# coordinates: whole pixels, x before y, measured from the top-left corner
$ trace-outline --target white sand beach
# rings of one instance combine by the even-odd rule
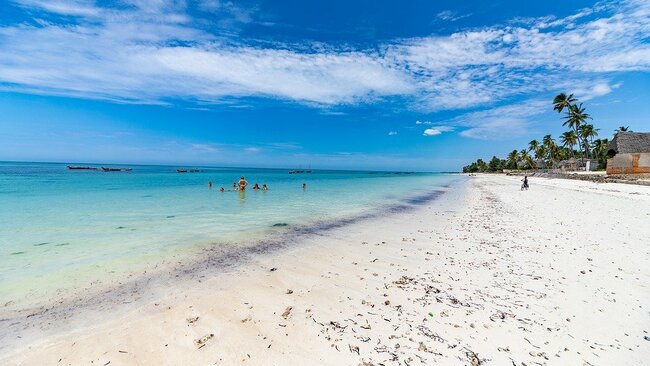
[[[650,360],[650,187],[534,178],[529,191],[519,191],[519,177],[480,175],[416,210],[368,220],[307,237],[289,249],[262,256],[239,267],[180,288],[172,282],[167,296],[143,304],[115,304],[116,314],[77,314],[94,324],[62,332],[0,356],[3,365],[412,365],[641,365]]]

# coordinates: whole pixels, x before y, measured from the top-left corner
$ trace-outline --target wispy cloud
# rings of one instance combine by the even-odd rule
[[[638,0],[623,0],[582,10],[566,18],[540,18],[455,33],[450,35],[397,40],[368,49],[319,44],[257,45],[204,29],[189,15],[185,1],[162,0],[156,1],[132,0],[122,2],[120,7],[102,7],[91,1],[19,0],[20,7],[65,16],[59,20],[54,17],[31,24],[0,26],[0,90],[105,99],[130,103],[169,103],[177,99],[207,103],[220,103],[229,98],[262,97],[291,101],[328,110],[334,106],[373,102],[386,98],[399,97],[409,108],[427,112],[449,109],[475,108],[573,85],[587,84],[616,72],[650,70],[650,21],[650,3]],[[235,19],[239,22],[252,21],[253,13],[245,11],[232,3],[204,0],[198,6],[218,19]],[[593,96],[609,92],[610,83],[596,85],[591,91]],[[442,12],[439,17],[453,19],[459,15]]]
[[[436,15],[438,19],[445,21],[455,22],[461,19],[466,18],[472,15],[473,14],[462,14],[462,15],[450,10],[446,10],[441,12]]]
[[[296,150],[304,148],[300,144],[293,142],[273,142],[271,143],[266,143],[265,146],[272,149],[287,150]]]
[[[449,122],[464,129],[459,134],[465,137],[486,140],[500,140],[514,138],[524,135],[528,132],[528,122],[531,118],[547,112],[551,109],[551,104],[548,100],[536,99],[531,99],[519,103],[481,110],[474,112],[464,114]]]
[[[389,131],[388,134],[388,136],[394,136],[398,134],[398,132],[396,131]]]
[[[41,9],[45,11],[68,16],[75,16],[94,17],[100,15],[101,9],[94,6],[93,2],[84,0],[20,0],[16,3],[26,8],[32,8]]]
[[[218,147],[212,144],[191,143],[190,145],[192,149],[192,150],[203,153],[211,153],[219,151]]]

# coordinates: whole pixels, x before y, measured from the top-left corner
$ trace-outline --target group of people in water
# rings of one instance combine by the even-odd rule
[[[238,182],[233,182],[232,187],[232,191],[245,191],[249,183],[244,176],[241,176]],[[257,190],[268,191],[268,187],[265,183],[260,187],[258,183],[255,183],[252,189]],[[211,189],[214,184],[210,181],[208,184],[208,188]],[[224,192],[226,191],[224,187],[220,187],[219,191]],[[303,190],[307,188],[306,183],[303,183],[302,186]]]

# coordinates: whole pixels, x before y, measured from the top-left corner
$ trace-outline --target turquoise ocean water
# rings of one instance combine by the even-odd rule
[[[434,191],[459,178],[452,175],[419,173],[407,174],[367,172],[315,171],[309,174],[288,174],[287,170],[199,167],[200,173],[176,173],[177,166],[131,166],[131,172],[115,172],[68,170],[65,164],[0,162],[0,302],[15,304],[27,303],[31,300],[55,296],[66,288],[81,283],[90,283],[102,276],[136,271],[139,267],[179,254],[188,255],[210,246],[229,244],[251,240],[299,225],[351,217]],[[242,174],[250,182],[247,192],[219,192],[220,186],[232,191],[232,185]],[[252,191],[253,183],[267,184],[270,191]],[[214,182],[212,189],[208,189],[208,181]]]

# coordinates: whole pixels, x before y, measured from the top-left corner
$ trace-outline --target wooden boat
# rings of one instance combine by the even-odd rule
[[[67,166],[67,169],[72,170],[97,170],[99,169],[95,167],[83,166]]]
[[[287,173],[291,174],[307,174],[312,173],[312,170],[292,170]]]
[[[181,173],[186,173],[189,171],[185,169],[176,169],[176,172]]]
[[[132,171],[132,168],[124,168],[106,167],[101,167],[102,170],[106,172],[110,172],[125,171]]]

